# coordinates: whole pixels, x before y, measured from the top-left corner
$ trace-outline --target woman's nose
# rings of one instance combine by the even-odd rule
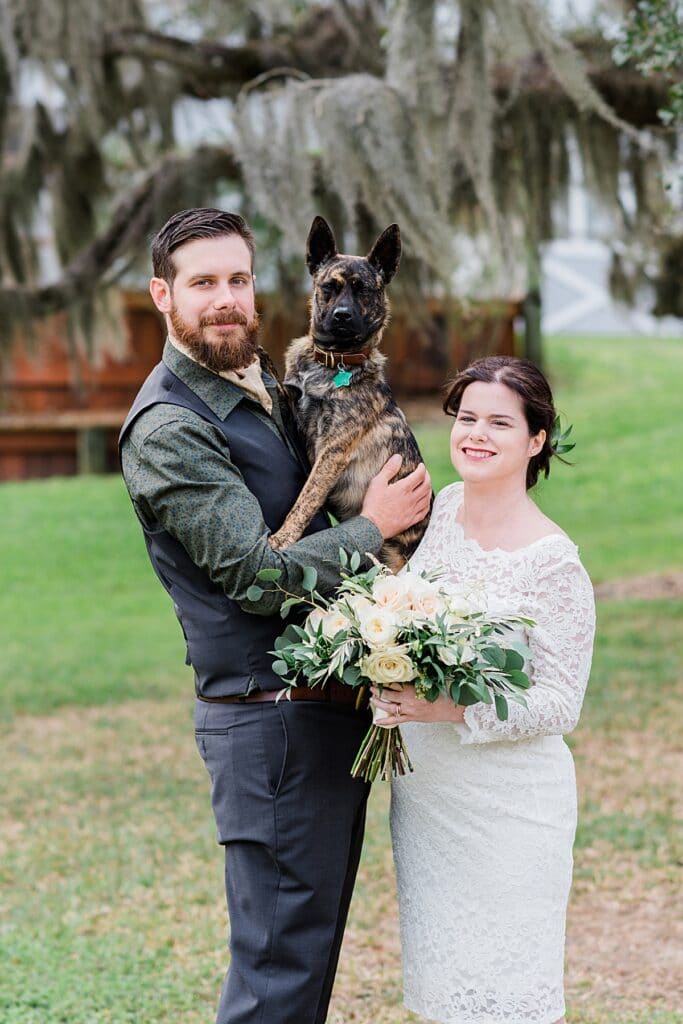
[[[473,424],[470,431],[470,435],[473,440],[483,440],[487,436],[485,424],[482,422],[478,422]]]

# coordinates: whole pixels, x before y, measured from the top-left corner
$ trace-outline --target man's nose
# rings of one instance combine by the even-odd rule
[[[237,301],[232,291],[229,283],[225,282],[224,284],[219,285],[214,294],[213,299],[213,303],[216,308],[232,307],[237,305]]]

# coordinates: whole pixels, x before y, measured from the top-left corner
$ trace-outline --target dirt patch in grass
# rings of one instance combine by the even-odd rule
[[[663,573],[641,576],[606,582],[596,585],[595,592],[597,598],[611,600],[642,600],[675,599],[683,598],[683,570],[672,570]]]
[[[666,730],[664,736],[651,730],[625,732],[612,737],[586,729],[576,736],[575,753],[584,835],[575,852],[575,880],[568,918],[567,945],[567,979],[568,1005],[575,1011],[572,1020],[593,1020],[590,1014],[598,1004],[610,1019],[621,1020],[622,1015],[648,1009],[678,1011],[683,1005],[683,893],[679,882],[683,860],[683,799],[678,781],[683,775],[683,754],[680,731]]]
[[[676,1010],[683,1006],[683,968],[679,951],[683,946],[683,903],[679,886],[666,871],[644,871],[636,856],[614,858],[613,850],[603,845],[603,855],[611,858],[610,878],[593,887],[577,886],[568,917],[567,952],[567,980],[568,1004],[575,1011],[589,1011],[597,1004],[611,1012],[642,1010],[647,1007]]]

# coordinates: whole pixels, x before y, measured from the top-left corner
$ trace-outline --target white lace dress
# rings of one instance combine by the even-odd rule
[[[577,724],[590,668],[594,627],[593,591],[574,544],[562,534],[550,535],[518,551],[484,550],[465,537],[455,517],[463,498],[463,484],[455,483],[439,492],[427,532],[410,564],[412,569],[446,568],[455,591],[469,585],[484,588],[490,611],[524,613],[537,621],[527,638],[532,654],[528,668],[532,681],[525,708],[511,702],[508,722],[499,722],[492,706],[476,705],[465,710],[465,725],[446,723],[408,723],[401,728],[415,771],[392,784],[391,822],[400,912],[405,1005],[426,1019],[448,1024],[551,1024],[564,1014],[563,975],[565,918],[572,873],[572,851],[576,822],[576,789],[572,755],[561,737]]]

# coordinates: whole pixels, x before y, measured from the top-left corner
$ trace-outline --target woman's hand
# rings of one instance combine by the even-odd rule
[[[464,706],[455,704],[445,696],[440,696],[433,702],[417,697],[413,685],[390,687],[385,686],[380,695],[380,689],[377,685],[371,688],[371,704],[385,712],[387,716],[378,720],[374,724],[384,727],[393,727],[407,721],[428,722],[464,722]]]

